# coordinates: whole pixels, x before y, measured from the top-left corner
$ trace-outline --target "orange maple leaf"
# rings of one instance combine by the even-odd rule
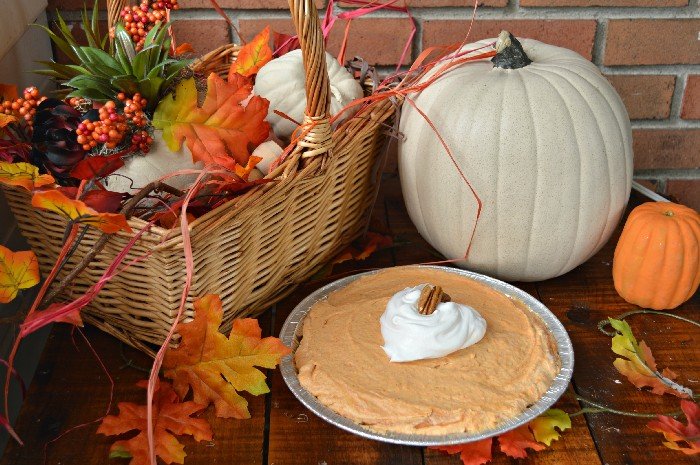
[[[31,288],[39,282],[39,265],[35,254],[31,251],[23,251],[13,252],[0,244],[0,303],[7,303],[13,300],[21,289]]]
[[[482,465],[491,461],[492,457],[492,438],[491,438],[469,443],[452,446],[439,446],[431,447],[431,449],[441,450],[449,454],[455,454],[459,453],[463,465]]]
[[[229,82],[234,78],[235,73],[245,76],[250,76],[255,74],[267,63],[272,59],[272,51],[269,46],[270,34],[270,28],[268,25],[251,41],[242,47],[239,52],[237,58],[231,65],[229,72]]]
[[[54,189],[45,191],[35,192],[32,199],[32,205],[38,208],[55,212],[69,220],[97,228],[106,233],[115,233],[121,230],[128,232],[132,231],[124,215],[116,213],[100,213],[89,207],[82,201],[69,198],[59,191]]]
[[[626,358],[617,358],[613,363],[616,369],[638,388],[649,387],[652,393],[659,395],[667,393],[683,398],[690,398],[693,394],[691,390],[673,381],[677,376],[674,372],[667,368],[659,372],[650,348],[644,341],[638,343],[629,325],[626,321],[609,318],[610,324],[618,333],[612,340],[612,348],[613,352]]]
[[[514,458],[523,458],[527,457],[527,453],[526,449],[529,448],[539,452],[547,447],[546,446],[537,442],[535,439],[533,434],[528,425],[523,425],[499,436],[498,439],[501,451],[507,455]]]
[[[12,123],[17,122],[18,120],[15,116],[2,113],[0,113],[0,129],[1,129],[7,126]]]
[[[269,104],[267,100],[259,96],[251,96],[252,86],[251,80],[237,74],[228,83],[213,72],[208,78],[206,96],[201,107],[198,106],[198,94],[194,79],[183,80],[176,87],[174,92],[169,94],[160,101],[153,118],[153,126],[163,130],[163,137],[171,151],[179,151],[184,140],[191,153],[194,161],[203,161],[207,164],[220,164],[234,172],[236,164],[246,166],[250,157],[251,149],[263,142],[269,136],[269,124],[265,121]]]
[[[194,302],[195,316],[191,322],[178,324],[177,330],[182,339],[178,348],[167,350],[163,363],[165,377],[172,379],[174,389],[181,397],[185,396],[191,387],[194,395],[194,401],[206,405],[213,401],[217,416],[227,418],[251,418],[247,407],[248,403],[237,391],[246,391],[255,396],[269,392],[265,374],[255,367],[274,368],[283,356],[291,352],[278,338],[272,337],[261,338],[261,330],[256,319],[249,318],[234,320],[232,329],[228,338],[218,331],[223,315],[221,299],[215,295],[207,295]]]
[[[16,186],[20,186],[30,191],[40,187],[56,183],[54,179],[50,174],[40,174],[37,167],[29,163],[24,162],[14,163],[0,162],[0,183]]]
[[[187,53],[194,53],[195,50],[194,50],[193,46],[189,43],[185,42],[176,47],[174,54],[177,57]]]
[[[681,400],[681,408],[685,415],[687,420],[687,425],[665,415],[659,415],[656,420],[650,421],[647,426],[654,431],[662,433],[666,440],[663,444],[667,447],[671,449],[680,451],[687,455],[694,455],[700,453],[700,407],[697,403],[686,400]]]
[[[186,456],[183,446],[174,435],[192,435],[196,441],[212,440],[212,432],[210,424],[204,419],[190,417],[206,407],[191,401],[179,402],[178,396],[167,382],[159,382],[156,387],[153,404],[154,431],[155,453],[167,464],[176,463],[183,464]],[[135,430],[139,431],[137,435],[129,439],[116,441],[110,448],[110,458],[131,458],[130,465],[150,465],[147,432],[147,407],[129,402],[118,403],[119,415],[106,415],[96,432],[108,436],[124,434]],[[136,385],[147,389],[148,380],[143,380]]]

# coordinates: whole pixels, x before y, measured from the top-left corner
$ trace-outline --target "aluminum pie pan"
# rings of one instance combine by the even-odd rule
[[[323,404],[300,384],[294,361],[294,355],[299,345],[303,320],[315,303],[362,277],[378,273],[383,270],[377,270],[361,273],[337,280],[315,291],[299,303],[287,318],[280,333],[280,340],[293,351],[280,361],[280,370],[284,380],[291,391],[303,405],[325,421],[337,427],[365,438],[388,443],[413,446],[431,446],[463,444],[497,436],[527,423],[549,409],[565,392],[572,378],[574,363],[574,356],[572,344],[568,334],[563,325],[553,313],[541,302],[527,293],[505,282],[475,272],[443,266],[413,265],[422,268],[434,269],[463,276],[488,286],[512,299],[520,301],[531,311],[539,316],[555,341],[561,362],[561,368],[549,388],[541,398],[516,417],[499,425],[498,427],[475,434],[463,433],[456,433],[444,435],[425,435],[375,431],[335,412]]]

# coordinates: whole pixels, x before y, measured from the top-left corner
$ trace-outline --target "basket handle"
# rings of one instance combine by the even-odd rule
[[[301,152],[301,158],[306,159],[326,155],[332,148],[332,128],[329,121],[330,93],[329,78],[326,65],[325,45],[320,23],[318,12],[313,0],[288,0],[291,14],[300,44],[306,77],[305,83],[306,101],[306,108],[304,120],[301,127],[302,138],[297,142],[297,147]]]

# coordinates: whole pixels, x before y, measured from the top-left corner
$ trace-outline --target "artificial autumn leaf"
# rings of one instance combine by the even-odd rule
[[[273,369],[283,356],[291,352],[278,338],[272,337],[261,338],[261,330],[256,319],[248,318],[234,320],[231,332],[228,338],[218,331],[223,315],[222,304],[218,295],[207,295],[194,302],[195,316],[191,322],[178,324],[177,329],[182,338],[179,347],[167,350],[163,363],[165,377],[172,379],[174,389],[181,397],[185,397],[191,386],[194,396],[194,401],[206,405],[213,401],[217,416],[227,418],[251,418],[247,407],[248,402],[237,393],[244,390],[255,396],[269,392],[265,374],[255,367]]]
[[[32,287],[39,282],[39,265],[35,254],[31,251],[22,251],[14,252],[0,244],[0,303],[7,303],[13,300],[21,289],[27,289]]]
[[[84,193],[80,200],[86,205],[100,213],[113,213],[119,210],[119,208],[126,195],[125,194],[101,189],[94,189]],[[64,186],[56,188],[68,198],[76,198],[78,190],[78,187],[69,187]]]
[[[298,38],[294,36],[288,34],[273,32],[273,40],[274,54],[277,58],[293,50],[300,48],[300,44]]]
[[[54,322],[60,322],[69,324],[80,327],[84,326],[79,307],[70,312],[53,319]],[[58,303],[53,303],[44,310],[40,312],[32,314],[35,316],[41,315],[47,312],[55,311],[63,308],[64,304]],[[31,316],[28,318],[32,318]],[[30,321],[29,319],[26,321]]]
[[[561,435],[559,431],[563,432],[565,430],[571,428],[571,420],[568,414],[562,410],[558,409],[549,409],[529,423],[531,429],[535,439],[539,442],[550,446],[552,441],[558,440]]]
[[[652,393],[659,395],[667,393],[683,398],[692,397],[693,394],[691,390],[673,381],[677,376],[674,372],[667,368],[660,373],[657,369],[656,363],[650,349],[644,341],[638,343],[628,323],[622,320],[609,318],[610,324],[618,333],[612,340],[612,348],[613,352],[626,358],[617,358],[613,363],[616,369],[638,388],[649,387]]]
[[[268,25],[251,41],[242,47],[239,52],[236,59],[231,65],[229,72],[229,83],[233,79],[233,75],[237,73],[243,76],[251,76],[257,74],[261,67],[268,63],[272,58],[272,51],[269,46],[270,32],[270,28]]]
[[[122,158],[123,153],[116,153],[108,156],[94,156],[86,157],[79,161],[71,171],[70,176],[77,179],[86,180],[96,178],[102,178],[110,174],[124,166],[124,162]]]
[[[0,83],[0,102],[5,101],[11,101],[16,99],[19,97],[18,92],[17,86],[13,84],[6,84]]]
[[[392,237],[373,232],[367,232],[363,237],[355,241],[350,245],[341,251],[332,261],[332,263],[337,264],[350,260],[364,260],[376,251],[393,246],[393,241]]]
[[[156,454],[167,464],[176,463],[183,464],[186,456],[183,446],[174,435],[192,435],[196,441],[212,440],[212,432],[210,424],[204,419],[190,417],[206,407],[191,401],[180,403],[177,395],[167,382],[159,382],[156,386],[153,405],[154,441]],[[119,415],[106,415],[96,432],[108,436],[119,435],[137,430],[139,434],[129,439],[116,441],[110,448],[110,458],[131,458],[130,465],[150,465],[147,432],[147,407],[129,402],[118,403]],[[146,379],[136,384],[146,389],[148,383]]]
[[[666,439],[663,443],[667,448],[680,451],[687,455],[694,455],[700,453],[700,405],[694,402],[687,400],[681,400],[681,408],[685,415],[687,420],[686,425],[668,416],[660,415],[654,420],[650,421],[647,426],[654,431],[662,433]]]
[[[492,447],[493,439],[489,438],[484,440],[453,446],[439,446],[431,447],[431,449],[441,450],[450,454],[455,454],[459,453],[463,465],[482,465],[492,460]]]
[[[523,458],[527,457],[527,453],[526,449],[530,448],[535,451],[541,451],[547,447],[542,444],[538,443],[535,439],[532,431],[530,430],[528,425],[523,425],[499,436],[498,439],[501,451],[507,455],[514,458]]]
[[[55,182],[54,178],[48,174],[39,174],[38,168],[32,164],[23,162],[15,163],[0,162],[0,183],[22,187],[30,191],[43,186],[54,184]]]
[[[16,117],[11,115],[3,114],[5,113],[0,113],[0,129],[1,129],[13,123],[18,121]]]
[[[178,57],[187,53],[194,53],[194,49],[192,45],[189,43],[185,42],[176,47],[175,51],[174,52],[174,56]]]
[[[52,190],[35,192],[32,199],[32,205],[38,208],[52,211],[59,214],[65,218],[76,222],[97,228],[106,233],[115,233],[121,230],[128,232],[132,232],[124,215],[115,213],[100,213],[89,207],[83,202],[79,200],[70,199],[58,190]]]
[[[233,171],[237,163],[246,166],[251,153],[250,149],[262,143],[269,136],[269,124],[265,121],[269,104],[267,100],[259,96],[250,96],[252,91],[252,82],[243,76],[235,75],[232,81],[227,82],[214,73],[208,77],[206,96],[201,107],[198,106],[197,89],[193,78],[181,81],[174,90],[160,101],[153,118],[153,126],[163,130],[163,138],[172,152],[180,150],[183,140],[192,154],[193,162],[202,161],[206,164],[219,164]],[[244,107],[241,103],[249,99]]]

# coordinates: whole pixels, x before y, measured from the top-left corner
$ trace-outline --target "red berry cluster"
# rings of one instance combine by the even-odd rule
[[[167,17],[167,10],[175,9],[179,9],[178,0],[168,0],[151,2],[148,0],[142,0],[140,4],[136,6],[126,6],[120,13],[125,29],[130,35],[137,51],[143,48],[145,37],[150,30],[156,25],[163,23]]]
[[[142,97],[140,93],[136,93],[130,99],[123,93],[119,93],[118,98],[124,105],[124,114],[128,120],[130,120],[136,127],[143,127],[147,125],[148,121],[144,111],[143,110],[147,105],[147,100]]]
[[[99,109],[99,120],[93,122],[87,119],[78,125],[76,132],[78,136],[77,141],[87,151],[95,147],[99,144],[104,144],[107,148],[112,149],[116,148],[122,141],[128,129],[125,116],[118,113],[115,102],[109,100],[104,106]]]
[[[141,130],[135,132],[132,136],[131,143],[132,143],[131,147],[133,150],[137,150],[143,153],[149,153],[150,149],[153,142],[153,138],[150,135],[147,130]]]
[[[23,97],[10,101],[3,101],[0,105],[0,113],[14,116],[18,118],[23,118],[29,126],[33,126],[33,119],[36,113],[36,109],[41,102],[47,98],[45,96],[41,96],[39,91],[35,86],[24,88]]]

